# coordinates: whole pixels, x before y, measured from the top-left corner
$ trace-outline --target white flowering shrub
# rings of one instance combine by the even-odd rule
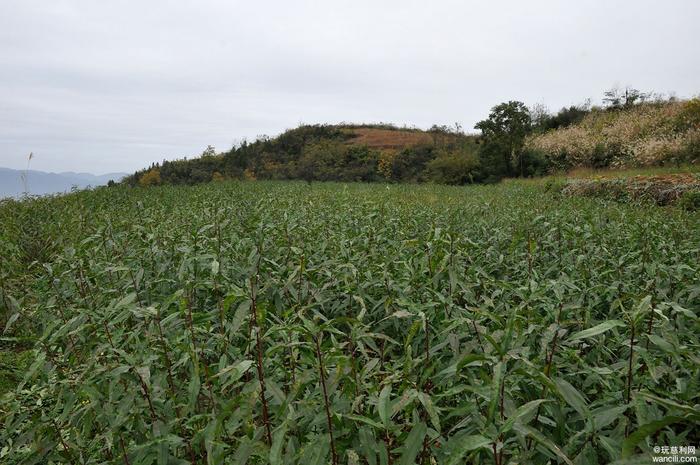
[[[608,167],[623,168],[685,162],[694,163],[700,158],[700,99],[693,100],[642,104],[626,110],[594,110],[578,124],[530,137],[526,143],[527,148],[544,154],[555,171],[579,167]]]

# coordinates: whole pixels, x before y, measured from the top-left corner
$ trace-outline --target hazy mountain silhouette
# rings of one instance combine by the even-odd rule
[[[27,193],[31,195],[39,195],[69,192],[73,187],[82,188],[107,184],[109,180],[119,181],[127,173],[110,173],[99,175],[88,173],[65,172],[57,173],[29,170],[27,174]],[[0,167],[0,197],[7,197],[20,196],[26,192],[22,177],[24,170],[18,170]]]

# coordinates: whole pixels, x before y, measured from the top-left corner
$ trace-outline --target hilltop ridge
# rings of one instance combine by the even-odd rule
[[[451,180],[442,179],[441,166],[448,157],[474,166],[478,165],[476,152],[477,136],[463,134],[456,128],[435,126],[427,130],[383,124],[364,125],[348,124],[330,125],[318,124],[301,126],[286,131],[275,137],[262,137],[252,142],[244,141],[227,152],[217,153],[210,147],[197,158],[168,161],[153,165],[126,178],[125,182],[134,185],[150,185],[163,183],[188,184],[229,179],[296,179],[328,181],[403,181],[418,182],[432,180],[438,182],[464,183],[467,179]]]
[[[626,101],[616,101],[606,107],[574,106],[562,109],[556,114],[540,113],[519,101],[509,101],[493,107],[488,118],[476,124],[481,134],[465,134],[460,127],[434,126],[427,130],[383,124],[326,124],[304,125],[286,131],[275,137],[262,137],[252,142],[245,141],[226,152],[217,153],[211,146],[197,158],[168,161],[152,165],[124,179],[129,185],[191,184],[229,179],[268,180],[302,179],[308,181],[383,182],[429,182],[456,184],[497,181],[505,177],[530,177],[579,168],[632,168],[636,167],[693,164],[700,160],[700,99],[639,101],[628,97]]]

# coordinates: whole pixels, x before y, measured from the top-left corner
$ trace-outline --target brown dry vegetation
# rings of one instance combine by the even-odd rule
[[[664,173],[648,175],[639,175],[622,177],[610,173],[593,177],[569,179],[562,187],[561,191],[564,195],[582,196],[604,198],[624,202],[640,202],[653,203],[661,206],[675,204],[679,204],[684,208],[691,210],[697,209],[698,196],[700,196],[700,176],[696,173]]]
[[[345,142],[348,144],[357,145],[365,145],[372,149],[399,149],[421,145],[431,145],[434,143],[433,138],[429,133],[421,131],[381,129],[373,128],[359,128],[355,129],[344,129],[344,131],[355,136]]]
[[[540,152],[547,158],[552,168],[562,170],[583,167],[602,167],[625,168],[666,165],[697,162],[700,143],[700,98],[687,101],[676,101],[638,105],[623,111],[596,110],[587,115],[580,123],[530,137],[526,144],[528,149]]]

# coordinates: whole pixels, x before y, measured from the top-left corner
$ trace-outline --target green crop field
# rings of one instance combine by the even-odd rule
[[[655,446],[700,446],[700,213],[587,198],[564,198],[545,191],[542,181],[468,187],[421,185],[308,184],[297,182],[226,182],[187,187],[131,188],[120,186],[56,197],[0,202],[0,464],[367,464],[552,464],[645,463]]]

